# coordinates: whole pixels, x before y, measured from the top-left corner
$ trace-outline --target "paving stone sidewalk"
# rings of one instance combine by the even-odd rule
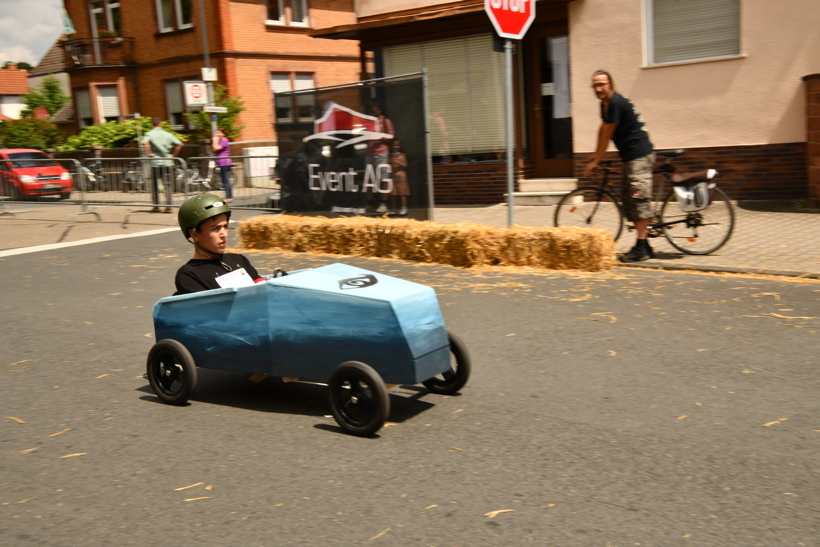
[[[705,256],[686,255],[671,247],[664,238],[654,238],[651,242],[658,258],[632,265],[638,267],[762,273],[820,278],[820,247],[815,236],[820,228],[820,209],[799,208],[794,202],[735,202],[736,223],[734,232],[729,242],[714,254]],[[100,220],[91,215],[80,216],[72,223],[68,222],[69,214],[79,211],[78,205],[8,204],[4,209],[21,211],[14,216],[0,216],[0,250],[73,241],[98,237],[133,234],[144,231],[176,227],[175,214],[152,213],[149,207],[93,207],[100,214]],[[503,228],[507,226],[507,208],[505,203],[487,206],[444,206],[435,208],[435,221],[445,223],[470,222]],[[524,226],[552,226],[554,206],[516,206],[514,210],[515,223]],[[624,231],[618,243],[619,250],[626,252],[634,243],[634,232]],[[256,216],[255,212],[237,211],[234,218],[238,219]]]
[[[802,208],[793,202],[775,201],[733,202],[736,218],[734,233],[729,241],[714,254],[703,256],[685,255],[672,246],[662,237],[650,240],[658,258],[627,265],[638,267],[760,273],[820,278],[820,244],[816,238],[820,227],[820,209]],[[439,207],[435,210],[435,221],[444,223],[469,222],[501,227],[507,227],[507,206],[502,204],[487,206]],[[515,206],[513,211],[515,224],[526,226],[552,226],[554,206]],[[618,242],[618,251],[625,252],[634,245],[635,235],[625,228]]]

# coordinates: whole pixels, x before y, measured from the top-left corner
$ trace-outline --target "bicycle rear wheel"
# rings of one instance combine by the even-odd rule
[[[623,227],[623,215],[621,207],[615,198],[609,191],[602,189],[581,188],[573,191],[563,197],[556,208],[554,216],[554,226],[559,227],[567,227],[571,226],[588,228],[593,227],[603,228],[611,232],[615,241],[620,237]]]
[[[675,223],[662,228],[664,236],[673,247],[687,254],[696,255],[704,255],[716,251],[728,241],[733,231],[735,219],[734,211],[727,195],[720,188],[712,188],[711,193],[711,203],[706,209],[694,212],[685,212],[681,210],[673,191],[666,196],[660,214],[660,220],[662,224]]]

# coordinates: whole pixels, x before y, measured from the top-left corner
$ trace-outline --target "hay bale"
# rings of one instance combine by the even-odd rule
[[[363,217],[341,218],[308,217],[283,215],[278,217],[258,218],[241,221],[239,231],[242,246],[249,249],[275,249],[296,252],[314,252],[352,256],[383,257],[464,267],[487,265],[528,266],[537,268],[599,271],[612,267],[615,262],[615,246],[610,232],[596,228],[557,228],[513,226],[510,230],[469,223],[445,224],[407,219],[370,218]]]

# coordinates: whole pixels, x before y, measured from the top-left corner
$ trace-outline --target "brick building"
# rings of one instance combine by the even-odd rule
[[[188,129],[183,114],[186,110],[182,95],[182,81],[202,79],[200,69],[205,66],[201,17],[198,0],[64,0],[64,5],[77,32],[64,42],[66,72],[70,75],[75,128],[116,120],[134,112],[165,119],[183,133]],[[240,140],[269,140],[275,138],[273,96],[275,92],[356,81],[360,78],[360,60],[358,43],[354,41],[329,42],[309,36],[312,29],[356,22],[351,0],[204,0],[207,43],[211,66],[217,68],[219,80],[232,96],[241,96],[247,110],[241,114],[239,122],[245,125]]]
[[[589,86],[592,72],[599,68],[612,72],[617,90],[640,107],[656,150],[686,148],[688,152],[675,163],[683,168],[710,166],[722,171],[721,185],[734,200],[820,198],[820,184],[807,185],[807,170],[817,180],[817,73],[820,69],[816,37],[820,16],[816,0],[793,0],[785,10],[780,3],[728,0],[537,0],[536,18],[524,39],[515,43],[514,68],[516,178],[520,191],[541,187],[561,190],[565,182],[582,181],[583,165],[594,148],[600,120],[599,105]],[[374,56],[375,77],[429,70],[429,105],[437,203],[493,203],[502,201],[505,187],[503,95],[504,63],[482,0],[355,0],[356,22],[313,30],[312,35],[329,39],[360,40],[362,51]],[[509,6],[535,0],[510,0]]]

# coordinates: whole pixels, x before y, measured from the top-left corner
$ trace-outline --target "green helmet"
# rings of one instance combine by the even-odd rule
[[[218,196],[211,194],[200,194],[187,200],[180,208],[178,214],[178,223],[186,239],[189,239],[189,230],[196,227],[205,220],[225,213],[230,219],[231,211],[229,205],[225,203],[223,199]]]

